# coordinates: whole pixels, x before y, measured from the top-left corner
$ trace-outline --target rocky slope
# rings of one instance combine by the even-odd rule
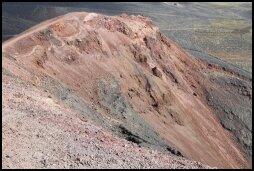
[[[95,168],[211,168],[198,162],[187,160],[181,157],[176,157],[172,155],[166,155],[161,152],[147,149],[129,141],[115,137],[106,130],[94,124],[86,117],[80,113],[72,110],[53,97],[46,91],[42,91],[34,86],[16,78],[5,75],[3,85],[4,89],[3,94],[3,129],[2,160],[3,168]]]
[[[85,158],[82,152],[83,148],[73,148],[72,144],[76,141],[79,147],[84,140],[78,140],[84,136],[82,123],[78,118],[85,118],[95,124],[114,135],[139,145],[145,151],[149,148],[176,156],[183,156],[189,159],[199,161],[212,167],[229,168],[251,168],[252,127],[251,116],[251,103],[252,95],[251,76],[234,70],[229,67],[193,58],[176,44],[162,34],[159,30],[149,19],[142,16],[106,16],[93,13],[71,13],[66,15],[46,21],[3,43],[3,61],[4,103],[3,124],[7,126],[3,131],[3,146],[5,158],[3,162],[6,167],[40,167],[37,162],[26,163],[31,157],[31,152],[40,151],[40,159],[51,155],[44,151],[51,143],[56,147],[49,148],[57,151],[55,158],[60,159],[59,155],[66,155],[65,150],[75,150],[69,153],[75,156],[69,159],[72,164],[66,167],[80,167],[71,162],[75,157],[77,149],[80,153],[79,161]],[[171,167],[174,162],[168,156],[160,160],[161,164],[147,166],[147,162],[143,167]],[[25,148],[13,148],[19,144],[10,145],[9,141],[20,139],[26,142],[28,137],[31,145]],[[33,150],[29,151],[41,136],[47,139],[41,146],[35,145]],[[55,167],[51,158],[49,163],[46,159],[41,162],[44,167]],[[129,167],[128,163],[120,160],[120,164],[116,164],[116,167]],[[15,131],[19,133],[14,137],[7,137],[8,131]],[[74,133],[66,134],[61,131],[65,129],[74,129]],[[57,163],[56,167],[62,167],[67,159]],[[17,94],[10,95],[9,90],[12,86]],[[47,125],[40,128],[35,126],[37,122]],[[103,140],[99,144],[106,146],[111,144]],[[130,167],[142,167],[139,161]],[[38,93],[48,94],[48,98],[42,98]],[[91,167],[109,167],[109,165],[100,166],[91,164]],[[34,87],[24,92],[25,86]],[[50,135],[48,131],[54,129],[55,133]],[[133,160],[132,154],[128,155],[128,160]],[[150,161],[154,159],[145,152]],[[103,147],[106,151],[105,155],[110,153],[107,148]],[[19,165],[14,161],[25,161]],[[23,85],[18,86],[18,81],[22,81]],[[64,134],[60,138],[57,131]],[[34,128],[38,129],[38,133],[33,132]],[[13,102],[20,97],[20,102]],[[65,136],[66,144],[62,143]],[[15,122],[18,116],[22,118]],[[197,167],[192,163],[190,167]],[[7,80],[12,80],[10,85]],[[62,149],[58,152],[55,148]],[[166,165],[166,160],[171,161]],[[39,134],[45,132],[45,136]],[[118,139],[119,143],[124,140]],[[26,152],[30,154],[23,156]],[[96,129],[96,125],[91,128]],[[101,136],[106,131],[102,131]],[[69,139],[73,136],[74,140]]]

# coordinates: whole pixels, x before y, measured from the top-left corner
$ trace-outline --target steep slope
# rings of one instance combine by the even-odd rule
[[[252,4],[249,2],[234,3],[236,2],[222,3],[217,3],[206,2],[202,3],[196,2],[181,3],[171,2],[152,3],[134,2],[126,2],[120,3],[110,2],[106,4],[101,2],[76,3],[68,2],[56,2],[52,3],[48,2],[26,2],[9,2],[11,3],[3,2],[2,14],[11,14],[6,16],[2,20],[8,20],[8,23],[2,22],[3,29],[2,34],[2,42],[13,36],[13,34],[18,34],[32,26],[27,24],[23,19],[37,23],[71,12],[88,11],[102,13],[106,15],[119,15],[124,12],[130,14],[141,14],[150,17],[163,33],[171,39],[179,44],[183,49],[188,50],[191,55],[198,51],[202,54],[215,56],[245,70],[251,73],[252,69]],[[22,23],[12,18],[19,18]]]
[[[250,164],[252,140],[251,134],[252,130],[251,115],[251,78],[223,67],[192,58],[176,44],[162,34],[152,23],[149,19],[141,16],[107,16],[91,13],[72,13],[46,21],[13,38],[3,44],[3,69],[4,73],[13,75],[39,88],[48,92],[55,98],[72,109],[88,117],[98,124],[117,135],[140,145],[196,160],[208,165],[224,168],[250,168]],[[234,104],[239,101],[234,97],[242,92],[240,99],[244,100],[238,106]],[[236,91],[240,85],[241,92]],[[241,107],[245,107],[243,115]],[[236,87],[232,85],[237,80]],[[227,109],[226,114],[221,111]]]
[[[15,168],[19,169],[38,168],[126,168],[211,168],[198,162],[187,160],[183,158],[167,155],[155,150],[150,150],[114,136],[100,126],[96,126],[86,117],[66,106],[60,101],[54,98],[47,92],[40,89],[24,81],[4,73],[3,80],[3,121],[2,168]]]

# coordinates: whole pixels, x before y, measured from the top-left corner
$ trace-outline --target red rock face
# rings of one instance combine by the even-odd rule
[[[93,110],[109,120],[112,125],[118,125],[122,123],[131,123],[130,115],[117,116],[122,111],[128,114],[127,108],[117,106],[121,97],[127,101],[133,111],[149,125],[163,140],[177,149],[184,157],[204,163],[213,167],[226,168],[247,168],[251,167],[250,161],[235,139],[232,133],[223,128],[218,117],[208,104],[206,96],[206,92],[213,88],[217,89],[216,85],[206,75],[208,70],[215,70],[222,74],[228,74],[235,75],[217,67],[209,66],[204,62],[193,58],[171,40],[160,33],[159,29],[151,23],[150,19],[140,16],[130,16],[126,15],[116,16],[106,16],[89,13],[71,13],[58,18],[46,21],[13,39],[3,43],[3,67],[14,76],[20,78],[29,84],[33,84],[39,88],[44,87],[48,91],[61,89],[52,83],[45,83],[49,78],[58,82],[67,87],[90,106]],[[120,88],[115,100],[111,102],[112,90],[119,85]],[[102,90],[101,81],[107,82]],[[135,119],[133,119],[133,132],[135,132]],[[60,101],[65,99],[59,96]],[[117,84],[112,83],[113,79]]]

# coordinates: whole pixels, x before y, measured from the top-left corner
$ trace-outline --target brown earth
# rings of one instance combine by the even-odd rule
[[[3,43],[3,102],[4,106],[3,121],[3,166],[15,168],[42,167],[63,167],[67,163],[68,167],[77,167],[81,165],[69,166],[76,157],[65,158],[61,161],[59,156],[66,154],[68,150],[75,150],[83,154],[82,142],[78,140],[78,147],[73,147],[74,141],[69,137],[81,137],[92,138],[81,132],[90,125],[92,130],[98,127],[82,122],[78,118],[84,115],[112,133],[143,146],[161,149],[167,144],[170,152],[189,159],[198,161],[213,167],[226,168],[251,168],[251,162],[243,148],[233,133],[224,127],[217,113],[208,105],[207,92],[218,90],[218,94],[223,93],[219,86],[208,77],[211,72],[229,76],[244,81],[249,81],[248,79],[219,66],[209,64],[200,60],[194,59],[176,44],[162,34],[159,30],[148,18],[141,16],[107,16],[90,13],[71,13],[66,15],[46,21]],[[157,153],[166,157],[160,160],[161,164],[143,167],[173,167],[174,160],[159,152]],[[40,156],[51,156],[50,161],[43,160],[41,166],[31,154],[39,150]],[[117,148],[125,141],[116,138],[116,144],[100,142],[106,152],[113,145]],[[121,160],[121,164],[101,166],[101,167],[127,168],[132,167],[125,162]],[[82,100],[92,111],[90,115],[82,111],[84,107]],[[134,150],[127,154],[127,158],[132,161],[134,151],[139,149],[132,144]],[[147,149],[142,147],[149,160],[153,160]],[[69,136],[61,131],[65,129],[73,129]],[[41,145],[36,144],[41,136],[45,138]],[[41,90],[49,93],[49,98],[43,97]],[[51,149],[63,149],[54,153],[54,161]],[[50,147],[49,154],[46,154],[47,148],[52,143],[54,147]],[[14,132],[16,136],[7,136],[10,131]],[[91,164],[90,168],[96,168],[100,166]],[[98,137],[102,136],[107,132],[103,130]],[[18,84],[18,80],[23,80],[23,85]],[[63,134],[63,138],[58,136],[58,131]],[[138,162],[133,167],[142,167]],[[27,147],[22,149],[18,142]],[[27,85],[34,87],[21,89]],[[192,163],[189,167],[196,167]],[[79,103],[81,107],[74,106]],[[164,165],[170,160],[169,165]],[[20,97],[20,103],[16,102]],[[114,128],[120,128],[120,132]],[[245,143],[249,144],[248,138]],[[125,148],[121,151],[130,150]],[[51,129],[54,133],[50,135]],[[40,132],[47,135],[40,135]],[[8,92],[13,89],[13,93]],[[11,107],[12,102],[15,106]]]
[[[128,168],[211,168],[198,162],[187,160],[181,157],[166,155],[161,152],[147,149],[136,144],[116,137],[111,134],[106,130],[89,121],[89,118],[85,118],[79,113],[72,110],[51,96],[48,92],[42,91],[31,84],[6,76],[4,76],[3,88],[3,125],[2,164],[2,168],[14,168],[18,169],[39,168]]]

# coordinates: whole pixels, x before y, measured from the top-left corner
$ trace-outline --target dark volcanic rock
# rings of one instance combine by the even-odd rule
[[[98,168],[98,163],[117,163],[110,158],[103,162],[104,157],[89,155],[88,163],[84,160],[83,149],[91,145],[91,151],[102,151],[106,149],[101,147],[109,143],[111,147],[104,154],[117,154],[111,150],[117,150],[118,157],[121,150],[115,149],[111,140],[106,138],[98,129],[84,129],[88,120],[117,136],[125,139],[141,148],[146,147],[172,155],[183,156],[213,166],[224,168],[250,168],[252,137],[251,106],[252,95],[251,76],[213,58],[205,58],[210,60],[202,60],[192,57],[175,43],[161,33],[158,28],[147,17],[130,15],[108,16],[92,13],[76,12],[46,21],[11,40],[3,43],[3,69],[5,86],[10,88],[5,90],[4,103],[5,112],[4,117],[4,148],[8,155],[30,153],[39,149],[45,152],[54,145],[56,159],[63,157],[60,151],[68,154],[66,162],[68,168],[77,168],[82,165]],[[15,157],[25,163],[14,164],[15,167],[28,165],[26,161],[32,161],[29,155],[20,155]],[[40,167],[50,167],[53,162],[44,157],[38,157]],[[25,142],[26,137],[31,143],[22,143],[32,146],[33,150],[18,145],[19,140]],[[10,97],[7,92],[11,90],[11,85],[19,91]],[[32,85],[33,90],[25,92],[30,96],[23,95],[22,89]],[[10,84],[8,80],[23,81],[23,86],[18,86],[14,83]],[[133,160],[126,158],[133,167],[141,166]],[[81,145],[84,136],[91,138],[87,142]],[[33,91],[46,97],[36,96]],[[12,109],[18,110],[17,114],[13,114]],[[37,146],[42,138],[44,143]],[[30,163],[38,164],[36,159]],[[28,123],[23,117],[30,118]],[[15,150],[9,154],[14,145]],[[37,133],[33,136],[34,130],[36,129]],[[34,156],[44,156],[39,153]],[[99,141],[92,140],[93,136]],[[63,166],[62,162],[56,166]],[[65,139],[61,138],[63,133]],[[9,164],[4,161],[5,166]],[[39,123],[39,127],[34,126]]]
[[[218,89],[211,89],[207,94],[207,98],[209,103],[216,112],[223,126],[227,129],[234,134],[238,141],[241,145],[243,150],[247,153],[249,158],[252,158],[252,103],[250,100],[252,96],[252,86],[250,82],[238,79],[234,77],[224,76],[212,76],[213,80],[220,86]]]

